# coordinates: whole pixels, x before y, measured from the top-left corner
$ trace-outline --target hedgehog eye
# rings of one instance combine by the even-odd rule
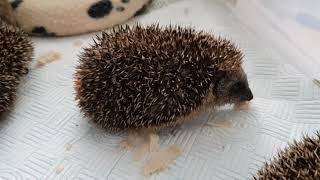
[[[225,72],[221,71],[217,71],[216,73],[215,71],[214,79],[215,83],[219,84],[224,81],[228,81],[228,77],[227,77]]]

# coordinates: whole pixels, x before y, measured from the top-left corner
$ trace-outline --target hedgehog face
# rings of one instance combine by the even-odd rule
[[[245,101],[249,101],[253,99],[253,95],[250,88],[249,87],[246,74],[244,73],[242,69],[237,73],[224,73],[224,75],[217,84],[217,90],[216,94],[217,100],[220,105],[237,103]]]

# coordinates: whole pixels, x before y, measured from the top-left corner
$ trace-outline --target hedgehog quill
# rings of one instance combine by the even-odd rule
[[[202,32],[198,32],[193,29],[176,26],[159,27],[159,25],[150,25],[145,27],[137,25],[132,27],[126,26],[115,29],[111,32],[105,32],[100,36],[96,37],[92,46],[84,50],[80,57],[80,62],[75,74],[75,82],[76,98],[81,109],[92,121],[109,130],[119,130],[169,126],[176,125],[182,119],[210,107],[214,107],[226,104],[233,104],[251,100],[253,96],[248,84],[247,77],[241,66],[243,55],[239,49],[228,40]]]

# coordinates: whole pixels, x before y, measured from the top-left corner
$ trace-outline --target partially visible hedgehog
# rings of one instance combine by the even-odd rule
[[[33,48],[30,40],[27,34],[18,28],[19,27],[14,26],[15,22],[11,16],[11,10],[6,10],[6,8],[11,8],[11,6],[8,6],[8,1],[0,0],[0,10],[3,10],[0,15],[0,114],[8,110],[12,104],[14,99],[16,95],[17,87],[19,83],[22,76],[28,72],[28,66],[31,61],[31,58],[33,54]]]
[[[275,179],[282,179],[287,180],[291,179],[312,180],[320,179],[320,136],[319,131],[314,138],[305,136],[301,142],[295,142],[286,149],[278,154],[278,157],[273,160],[265,165],[262,169],[260,169],[254,179],[264,180]]]
[[[212,107],[232,103],[236,103],[244,101],[250,101],[253,97],[245,74],[241,66],[243,56],[239,49],[228,40],[210,35],[204,32],[197,32],[193,29],[180,27],[168,27],[162,28],[157,25],[142,27],[138,25],[133,27],[126,26],[115,29],[110,33],[105,33],[95,39],[95,44],[85,50],[80,57],[80,64],[77,68],[75,76],[76,97],[80,107],[84,112],[86,116],[90,117],[94,122],[110,130],[116,130],[133,129],[145,127],[158,127],[170,125],[174,125],[180,120],[208,107]]]

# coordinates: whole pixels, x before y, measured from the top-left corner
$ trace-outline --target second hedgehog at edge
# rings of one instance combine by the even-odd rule
[[[28,68],[32,60],[33,52],[33,46],[31,40],[26,33],[17,26],[12,12],[11,6],[8,0],[0,0],[0,118],[9,111],[14,103],[19,85],[21,80],[28,72]]]
[[[94,45],[85,49],[80,58],[80,64],[77,68],[75,75],[76,98],[82,111],[97,124],[110,130],[119,130],[167,126],[176,124],[183,119],[207,108],[228,104],[238,103],[251,100],[253,96],[248,84],[247,78],[241,66],[243,56],[239,49],[231,42],[220,37],[216,37],[204,32],[198,32],[193,29],[176,26],[161,27],[154,25],[144,27],[137,25],[133,27],[121,27],[110,32],[105,32],[94,40]]]

